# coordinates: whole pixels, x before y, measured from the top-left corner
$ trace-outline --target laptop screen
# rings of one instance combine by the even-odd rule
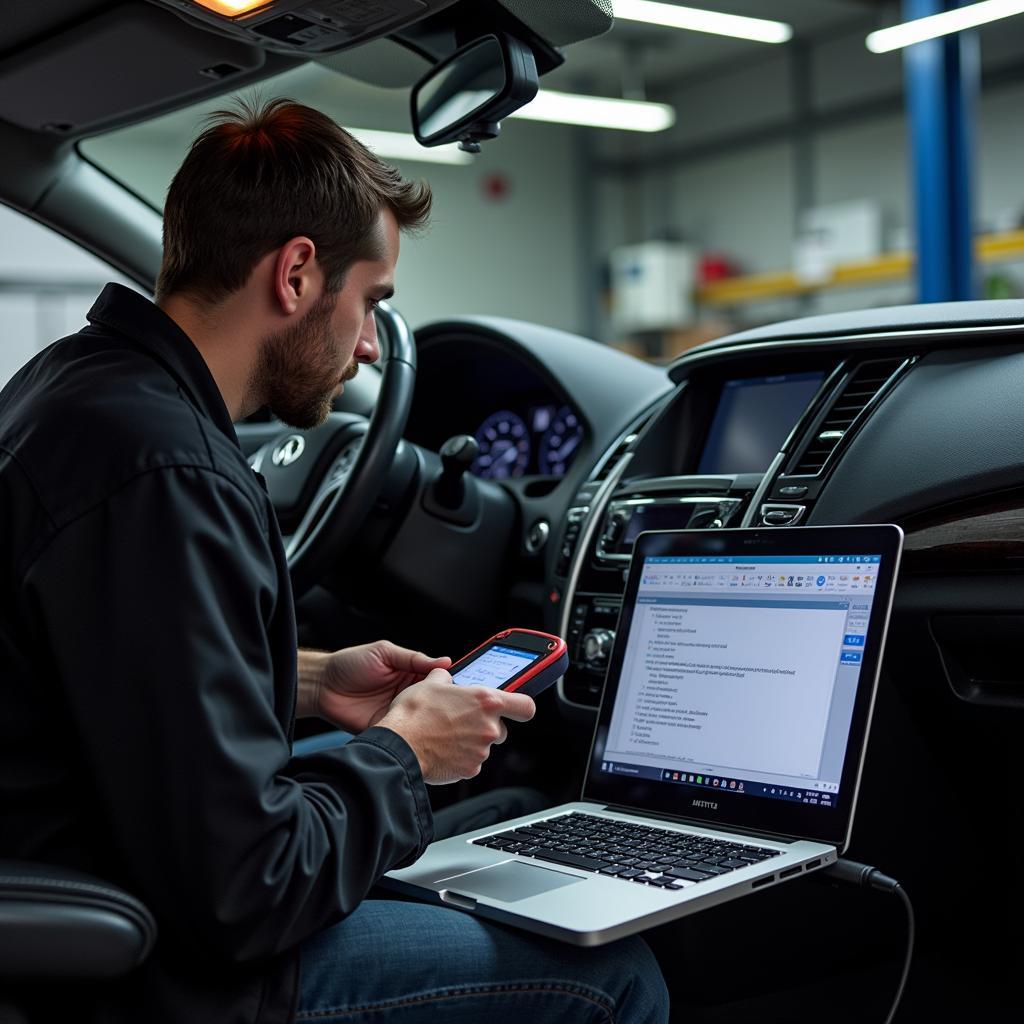
[[[899,541],[896,528],[843,527],[790,530],[683,531],[644,534],[635,549],[585,795],[618,793],[624,805],[837,842],[845,836],[855,793]]]

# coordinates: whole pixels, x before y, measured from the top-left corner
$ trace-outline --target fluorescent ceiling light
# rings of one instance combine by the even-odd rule
[[[358,128],[348,128],[349,132],[382,158],[458,165],[470,163],[472,159],[471,155],[459,149],[455,143],[431,148],[422,147],[411,134]]]
[[[773,44],[785,43],[792,38],[793,31],[791,26],[783,22],[728,14],[648,0],[613,0],[613,11],[615,19],[635,21],[662,26],[720,35]]]
[[[866,48],[875,53],[882,53],[905,47],[926,40],[958,32],[1009,16],[1024,13],[1024,0],[984,0],[977,3],[907,22],[871,33],[866,39]]]
[[[579,125],[592,127],[651,132],[661,131],[671,126],[675,120],[675,110],[669,105],[651,102],[598,97],[545,90],[541,90],[533,100],[509,116],[531,120]]]

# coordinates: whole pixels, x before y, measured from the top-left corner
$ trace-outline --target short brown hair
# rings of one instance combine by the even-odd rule
[[[381,246],[377,224],[381,209],[390,208],[400,228],[414,230],[425,225],[432,204],[429,185],[408,181],[327,116],[314,109],[283,98],[267,102],[239,100],[237,109],[214,112],[203,132],[196,138],[170,186],[164,212],[164,252],[156,289],[156,299],[184,291],[216,302],[242,287],[258,261],[293,237],[304,235],[314,241],[328,292],[341,288],[347,268],[357,260],[380,258]]]

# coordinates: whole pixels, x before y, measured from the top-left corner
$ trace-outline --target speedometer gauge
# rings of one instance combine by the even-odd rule
[[[523,476],[529,462],[531,448],[528,427],[520,416],[508,410],[501,410],[487,417],[477,430],[475,437],[480,446],[480,453],[471,466],[471,472],[478,476],[491,479],[503,479]]]
[[[542,437],[539,452],[539,466],[540,472],[547,475],[560,476],[564,475],[576,453],[584,435],[583,428],[576,415],[567,407],[563,406],[556,413],[548,429]]]

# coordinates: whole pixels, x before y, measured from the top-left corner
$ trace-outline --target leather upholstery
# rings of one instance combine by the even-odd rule
[[[156,925],[148,909],[128,893],[97,878],[71,870],[27,862],[0,860],[0,980],[21,981],[34,978],[59,979],[105,979],[125,974],[144,962],[156,938]]]

